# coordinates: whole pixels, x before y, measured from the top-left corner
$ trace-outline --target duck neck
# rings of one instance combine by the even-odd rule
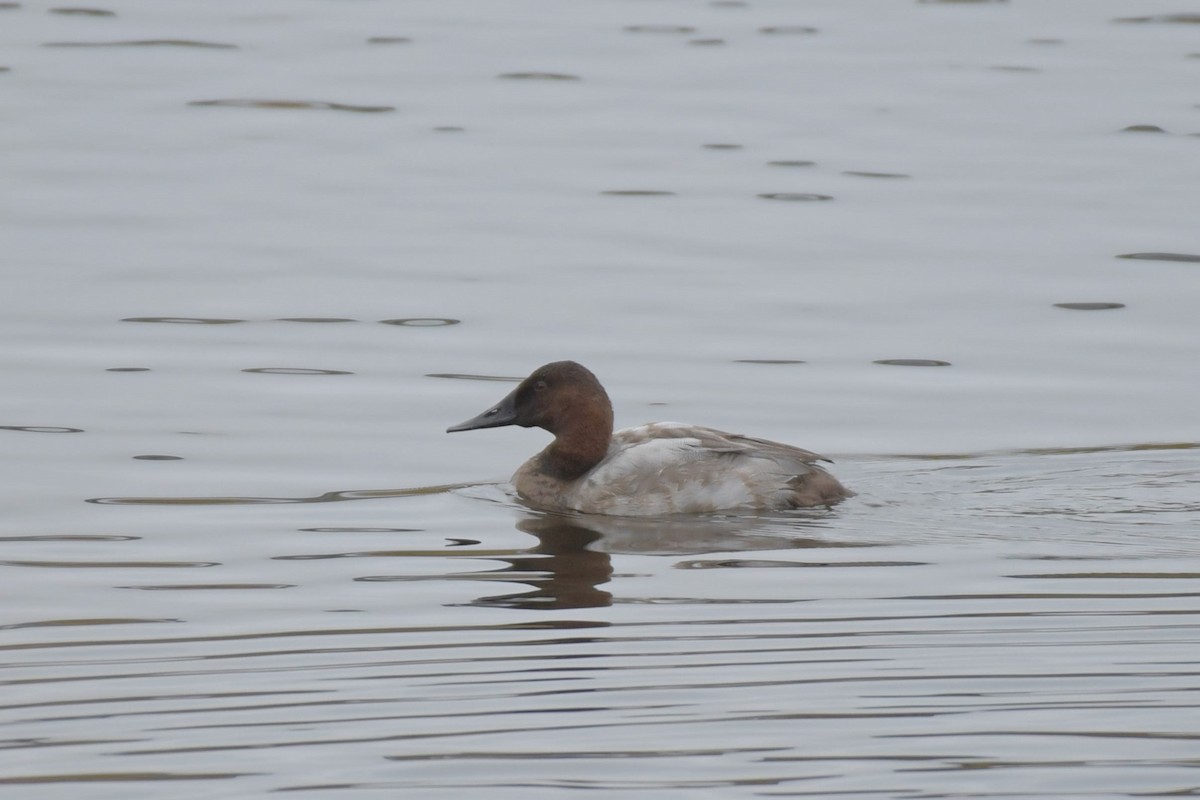
[[[546,472],[562,479],[571,480],[578,478],[600,463],[606,457],[612,438],[613,422],[611,409],[596,409],[593,413],[573,417],[570,423],[555,432],[556,438],[542,453],[543,463]]]

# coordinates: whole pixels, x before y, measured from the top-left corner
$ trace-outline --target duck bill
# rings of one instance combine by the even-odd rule
[[[455,432],[487,428],[499,427],[517,424],[517,415],[515,398],[516,392],[515,390],[497,404],[475,417],[453,426],[447,428],[447,432]]]

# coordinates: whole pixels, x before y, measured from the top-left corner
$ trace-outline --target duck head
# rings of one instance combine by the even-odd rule
[[[571,361],[560,361],[547,364],[536,370],[498,403],[477,416],[448,428],[446,432],[453,432],[516,425],[523,427],[540,427],[556,435],[579,425],[606,428],[606,437],[612,434],[612,407],[606,392],[593,373],[578,363]]]

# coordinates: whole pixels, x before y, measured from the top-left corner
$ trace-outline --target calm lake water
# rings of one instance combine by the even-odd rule
[[[587,797],[1119,798],[1200,794],[1200,314],[1200,15],[1132,0],[1056,2],[481,0],[178,2],[119,0],[83,9],[38,2],[0,3],[0,239],[3,243],[0,573],[0,795],[27,798],[464,797]],[[447,436],[443,429],[484,409],[538,364],[567,357],[586,363],[610,389],[620,426],[673,418],[790,442],[834,456],[833,472],[860,494],[835,510],[748,517],[631,520],[536,513],[518,504],[503,480],[548,437],[513,428]]]

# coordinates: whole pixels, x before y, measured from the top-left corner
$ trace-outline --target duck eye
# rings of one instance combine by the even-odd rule
[[[534,391],[543,391],[547,388],[547,384],[544,380],[540,380],[534,384]]]

